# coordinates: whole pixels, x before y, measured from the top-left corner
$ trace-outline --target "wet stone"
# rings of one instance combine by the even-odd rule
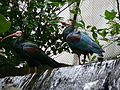
[[[100,62],[86,64],[84,65],[73,66],[58,68],[51,70],[53,71],[47,70],[42,73],[37,73],[21,76],[14,76],[2,78],[0,78],[0,90],[5,90],[5,88],[7,88],[6,90],[11,90],[11,88],[14,88],[14,90],[120,90],[120,60],[110,60],[106,61]]]

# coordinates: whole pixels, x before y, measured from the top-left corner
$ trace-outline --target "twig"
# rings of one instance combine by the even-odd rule
[[[74,2],[71,3],[63,9],[57,14],[57,16],[62,12],[72,5]]]
[[[119,17],[118,15],[120,21],[120,11],[119,4],[119,0],[115,0],[117,1],[117,7],[118,13]]]
[[[103,49],[106,48],[115,42],[117,41],[115,40],[111,42],[107,45],[103,47]],[[116,38],[120,38],[120,36],[115,36],[117,37],[113,37]]]
[[[75,20],[75,22],[77,18],[77,14],[74,14],[73,20]],[[79,8],[80,2],[79,3],[78,1],[76,6],[78,6]],[[74,9],[77,10],[77,9],[78,8]]]

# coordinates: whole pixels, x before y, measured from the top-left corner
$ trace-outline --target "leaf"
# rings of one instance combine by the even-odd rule
[[[77,14],[79,13],[75,10],[71,10],[69,11],[73,14]]]
[[[76,2],[80,2],[82,0],[76,0]]]
[[[97,56],[93,56],[90,61],[95,61],[96,57]]]
[[[105,12],[105,19],[109,20],[113,20],[115,17],[117,13],[118,12],[113,11],[113,9],[110,13],[107,9]]]
[[[106,41],[110,40],[106,38],[101,38],[101,40]]]
[[[83,28],[83,25],[81,23],[77,23],[76,21],[75,26]]]
[[[97,39],[97,35],[94,31],[92,35],[94,39]]]
[[[97,39],[94,41],[99,45],[100,45],[99,42],[99,40]]]
[[[85,28],[89,29],[91,26],[89,25]]]
[[[104,38],[106,36],[108,32],[105,31],[107,30],[103,30],[101,34]]]
[[[11,22],[6,20],[4,16],[0,14],[0,33],[3,33],[7,31],[7,29],[8,31],[11,25]]]
[[[97,29],[94,25],[91,29],[91,32],[95,32],[96,29],[97,31]]]
[[[84,28],[85,28],[85,23],[82,19],[80,22],[81,22]]]
[[[77,6],[75,6],[75,11],[74,9],[72,10],[69,11],[73,14],[77,14],[82,12],[81,11],[79,7]]]

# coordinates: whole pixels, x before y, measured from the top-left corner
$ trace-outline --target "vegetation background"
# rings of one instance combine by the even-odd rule
[[[91,31],[92,33],[92,35],[95,41],[99,44],[99,41],[98,36],[102,36],[101,40],[109,41],[109,37],[107,36],[118,35],[120,31],[120,26],[119,19],[120,21],[119,8],[118,6],[118,12],[112,11],[108,11],[106,10],[104,14],[104,18],[109,22],[105,23],[108,24],[109,27],[108,28],[104,28],[98,29],[94,26],[86,26],[83,20],[82,19],[78,22],[76,22],[77,14],[81,14],[81,11],[79,5],[81,1],[82,0],[1,0],[0,3],[0,38],[2,38],[18,30],[22,30],[26,34],[28,38],[27,40],[32,42],[36,44],[41,48],[43,49],[46,54],[51,55],[55,55],[64,51],[70,52],[68,45],[65,43],[62,37],[61,33],[61,29],[57,23],[48,23],[49,21],[54,20],[61,20],[64,18],[62,17],[58,17],[59,14],[67,8],[68,8],[74,4],[76,5],[70,10],[71,15],[72,14],[73,14],[73,18],[70,18],[75,21],[75,26],[77,27],[86,29]],[[27,68],[25,68],[29,66],[24,67],[24,69],[19,68],[20,72],[19,72],[15,74],[14,72],[17,72],[18,70],[19,69],[14,67],[16,66],[23,62],[19,56],[14,52],[12,48],[13,38],[9,38],[1,42],[0,43],[0,72],[0,77],[6,76],[9,75],[24,74],[27,70]],[[118,44],[119,46],[120,41],[120,37],[117,38],[113,40],[119,42]],[[67,2],[68,6],[62,10],[61,9]],[[42,71],[41,66],[40,69]]]

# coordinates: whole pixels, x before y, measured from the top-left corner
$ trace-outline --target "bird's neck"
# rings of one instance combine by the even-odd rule
[[[17,38],[16,39],[13,44],[13,46],[15,50],[15,51],[19,52],[20,48],[21,48],[21,44],[24,42],[25,38],[23,35]]]
[[[67,38],[66,37],[69,33],[73,32],[75,28],[74,25],[70,25],[66,27],[63,32],[63,38]]]
[[[24,35],[21,36],[17,38],[16,37],[15,43],[18,44],[22,43],[26,40],[25,39]]]

